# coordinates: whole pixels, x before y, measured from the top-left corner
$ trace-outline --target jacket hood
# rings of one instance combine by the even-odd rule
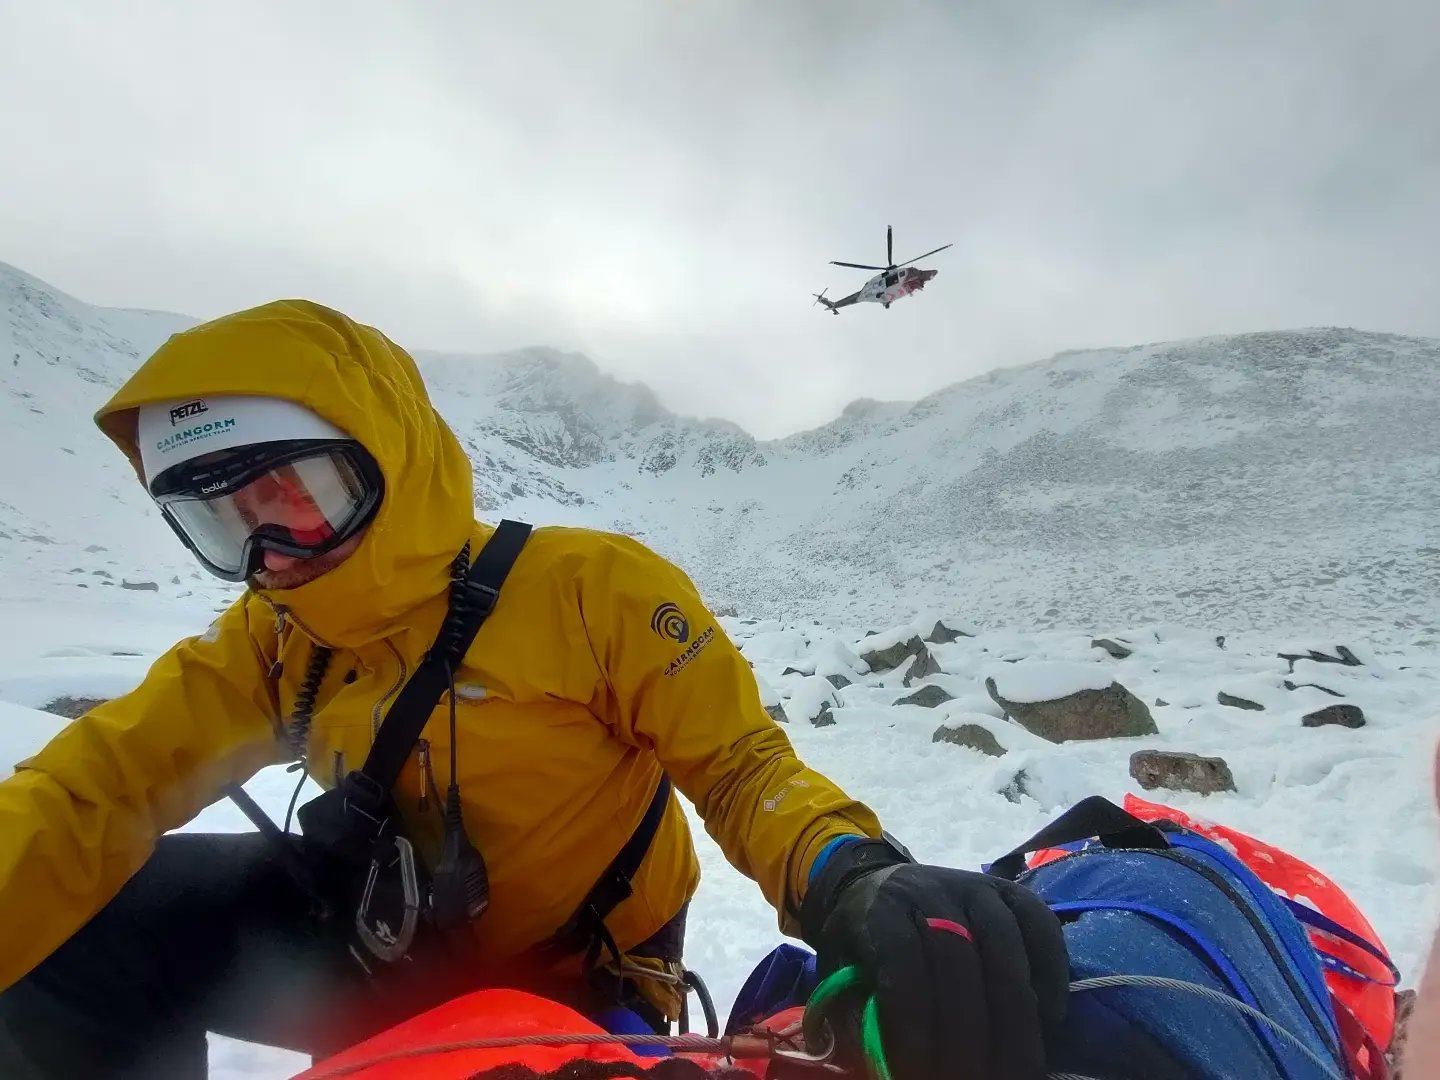
[[[378,462],[386,484],[384,500],[355,552],[342,564],[316,580],[290,590],[256,590],[285,608],[326,644],[352,648],[388,636],[409,624],[408,613],[448,589],[451,562],[474,529],[471,465],[456,437],[434,409],[413,359],[379,332],[309,300],[284,300],[226,316],[171,337],[121,388],[94,417],[99,427],[126,454],[144,485],[137,435],[137,412],[141,405],[217,395],[258,395],[288,399],[311,410],[361,443]]]

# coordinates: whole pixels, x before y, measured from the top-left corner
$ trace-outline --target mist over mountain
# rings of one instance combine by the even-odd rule
[[[613,529],[637,535],[686,568],[712,602],[752,615],[852,625],[900,620],[927,609],[963,614],[976,624],[1088,628],[1166,621],[1233,629],[1350,626],[1411,643],[1440,631],[1440,341],[1322,327],[1073,352],[955,384],[912,404],[859,399],[825,427],[760,442],[732,423],[675,416],[645,386],[617,381],[581,355],[540,348],[480,356],[414,351],[437,405],[475,462],[476,514]],[[0,444],[7,461],[0,497],[0,583],[12,596],[150,582],[169,592],[216,590],[160,521],[127,466],[89,421],[93,410],[166,336],[194,322],[176,314],[95,308],[0,263]]]

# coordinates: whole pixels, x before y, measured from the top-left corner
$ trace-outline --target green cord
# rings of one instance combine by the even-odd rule
[[[825,1014],[836,999],[852,991],[865,989],[861,974],[857,966],[848,966],[837,970],[820,983],[812,994],[805,1008],[803,1027],[807,1045],[813,1047],[821,1046],[833,1038],[824,1031]],[[881,1035],[877,1001],[873,995],[868,995],[862,1013],[862,1047],[874,1080],[893,1080]]]
[[[864,1008],[862,1019],[862,1045],[873,1074],[877,1080],[893,1080],[882,1041],[878,1011],[877,999],[872,995],[868,999]]]

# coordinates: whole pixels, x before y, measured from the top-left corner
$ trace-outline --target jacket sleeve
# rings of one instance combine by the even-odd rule
[[[686,574],[633,540],[606,535],[581,572],[580,603],[586,635],[601,673],[608,717],[622,739],[652,751],[680,790],[695,804],[709,831],[735,867],[758,883],[788,933],[798,931],[794,919],[812,861],[828,841],[842,835],[880,835],[875,814],[800,761],[784,733],[764,710],[751,668],[706,608]]]
[[[277,758],[277,712],[260,649],[241,599],[202,636],[184,640],[156,661],[139,687],[75,720],[0,784],[0,990],[11,985],[52,952],[112,898],[147,859],[159,835],[188,821],[217,797],[225,784],[242,781]]]

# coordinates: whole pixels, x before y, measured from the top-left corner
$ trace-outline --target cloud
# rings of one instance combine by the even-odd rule
[[[1429,3],[1221,5],[861,3],[636,3],[458,4],[11,5],[0,18],[0,257],[95,303],[178,309],[204,318],[279,295],[307,295],[342,308],[412,346],[481,351],[538,343],[585,350],[618,376],[645,380],[678,412],[729,417],[766,436],[824,422],[853,397],[913,397],[997,365],[1027,362],[1062,348],[1321,323],[1440,335],[1435,295],[1440,259],[1440,9]],[[864,304],[833,318],[810,304],[810,292],[853,290],[866,276],[827,260],[878,261],[891,223],[899,259],[953,240],[926,292],[886,310]]]

